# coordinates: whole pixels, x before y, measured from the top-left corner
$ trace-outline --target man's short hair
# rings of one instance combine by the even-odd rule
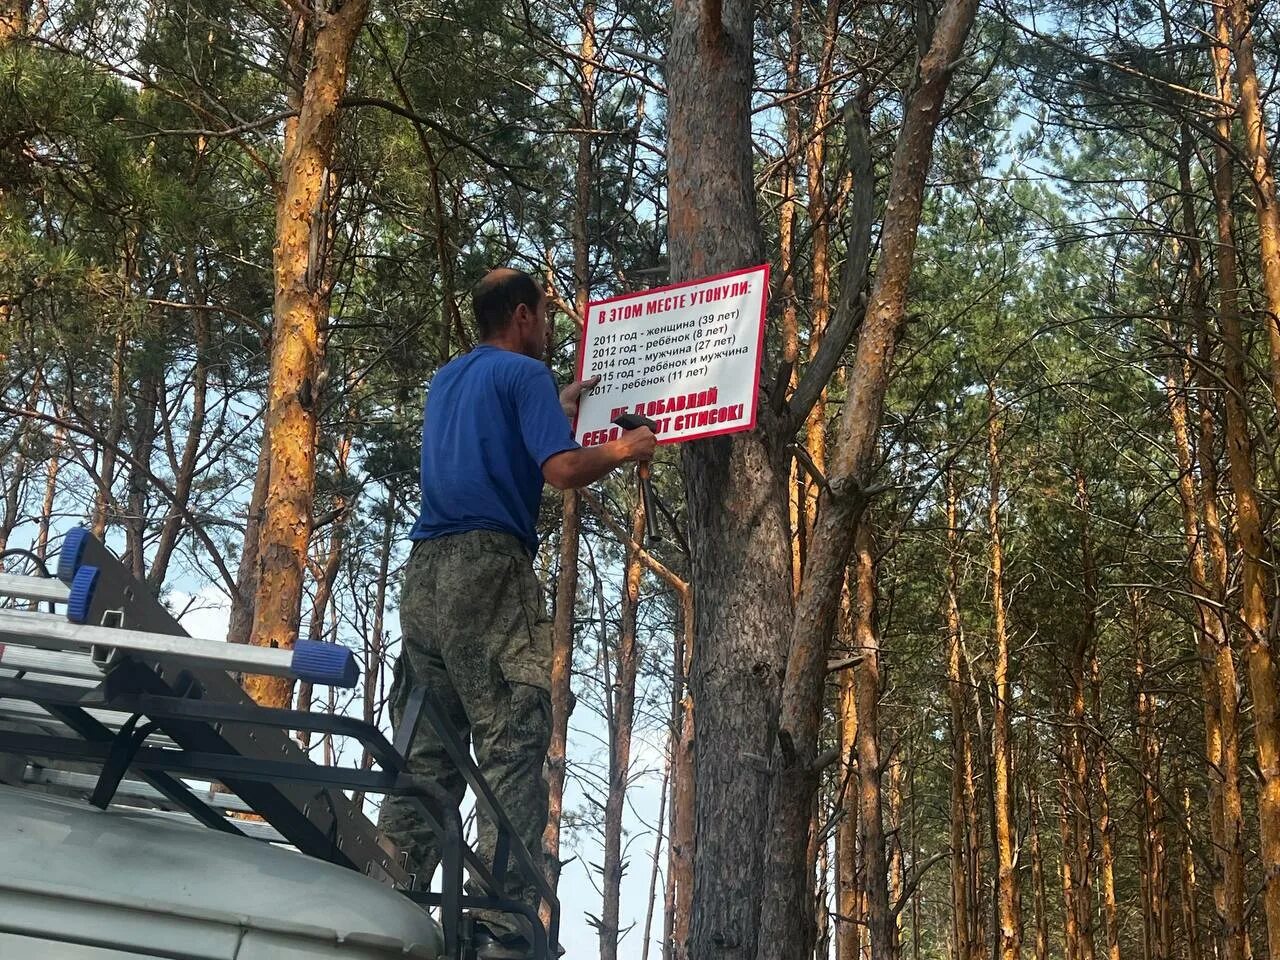
[[[472,301],[478,329],[481,339],[486,340],[502,332],[510,323],[514,313],[520,304],[525,304],[532,310],[536,311],[543,295],[540,287],[532,277],[522,271],[506,268],[489,271],[473,288]]]

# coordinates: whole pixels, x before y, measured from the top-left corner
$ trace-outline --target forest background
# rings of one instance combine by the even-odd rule
[[[1200,960],[1280,956],[1280,693],[1273,656],[1280,607],[1275,578],[1280,378],[1280,227],[1273,173],[1277,22],[1245,1],[679,0],[0,0],[0,545],[48,557],[79,522],[105,538],[198,635],[286,645],[300,634],[350,645],[365,664],[363,685],[346,695],[256,681],[257,699],[386,720],[387,665],[397,652],[397,596],[415,505],[423,392],[434,370],[474,342],[467,289],[487,267],[511,263],[539,276],[555,300],[547,362],[566,381],[587,300],[767,261],[774,267],[759,429],[662,451],[654,468],[668,539],[642,549],[643,518],[629,474],[543,504],[538,568],[555,622],[552,862],[558,864],[571,956],[701,958]],[[317,739],[315,757],[368,763],[343,743]]]

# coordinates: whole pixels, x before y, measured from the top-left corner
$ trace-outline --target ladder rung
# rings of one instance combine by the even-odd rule
[[[26,647],[9,645],[0,647],[0,666],[25,673],[55,676],[62,678],[76,678],[89,682],[82,684],[91,687],[102,680],[102,672],[92,661],[87,654],[81,653],[52,651]]]
[[[0,595],[20,599],[66,603],[69,595],[69,587],[61,581],[50,577],[39,577],[0,573]]]
[[[66,724],[38,705],[29,701],[7,698],[0,698],[0,718],[15,721],[23,721],[47,728],[54,728],[61,731],[66,729]],[[86,709],[85,713],[113,732],[118,731],[126,714],[107,710],[95,709]],[[169,737],[161,733],[153,732],[146,742],[151,745],[162,747],[176,747],[175,742]]]

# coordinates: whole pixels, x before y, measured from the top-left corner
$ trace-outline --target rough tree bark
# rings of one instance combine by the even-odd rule
[[[970,890],[974,887],[971,839],[968,834],[970,818],[970,797],[966,788],[966,779],[971,780],[973,768],[972,741],[967,715],[962,656],[963,630],[959,602],[959,548],[958,499],[952,472],[949,468],[945,475],[945,501],[948,555],[944,611],[948,648],[947,685],[950,710],[951,771],[950,838],[952,933],[953,960],[973,960],[971,939]]]
[[[993,385],[988,384],[988,445],[989,487],[988,518],[991,560],[991,599],[993,612],[994,666],[994,716],[992,726],[995,847],[998,859],[997,905],[999,926],[997,953],[999,960],[1019,960],[1022,940],[1021,915],[1017,868],[1016,830],[1013,806],[1010,661],[1004,592],[1004,561],[1000,519],[1001,497],[1001,469],[999,443],[1001,429],[1000,414]],[[1072,926],[1078,925],[1079,914],[1076,910]],[[1073,912],[1076,898],[1069,899]]]
[[[1218,228],[1219,328],[1224,348],[1226,440],[1231,485],[1236,500],[1236,530],[1241,553],[1239,617],[1254,714],[1254,735],[1260,779],[1257,804],[1264,881],[1263,900],[1270,956],[1280,956],[1280,703],[1277,671],[1271,647],[1267,590],[1267,563],[1253,462],[1253,447],[1249,431],[1245,374],[1245,349],[1239,313],[1237,255],[1233,232],[1232,171],[1227,138],[1216,141],[1214,194]],[[1217,131],[1230,130],[1226,106],[1233,100],[1225,54],[1228,30],[1222,5],[1214,5],[1215,25],[1219,42],[1215,47],[1215,73],[1219,100],[1224,104],[1217,119]],[[1224,796],[1224,831],[1229,842],[1235,810],[1228,806],[1235,801]],[[1240,24],[1236,22],[1236,40],[1240,41]],[[1221,700],[1225,703],[1228,692],[1224,687]],[[1239,13],[1232,8],[1233,22]]]
[[[857,782],[857,755],[856,751],[858,720],[853,669],[842,669],[840,673],[838,712],[839,723],[841,819],[837,828],[837,960],[859,960],[863,928],[861,921],[857,860],[859,812]],[[850,655],[854,653],[853,603],[847,583],[842,590],[839,629],[841,649]]]
[[[906,316],[906,296],[934,137],[945,95],[976,12],[976,0],[949,0],[940,11],[930,47],[920,61],[916,86],[908,96],[888,183],[888,198],[881,233],[881,258],[863,320],[828,479],[815,527],[790,634],[776,748],[765,755],[772,757],[772,781],[762,925],[771,935],[761,941],[757,960],[806,957],[811,946],[810,901],[803,842],[819,771],[815,764],[822,688],[828,651],[840,598],[840,588],[875,465],[876,440],[896,342]],[[820,362],[822,351],[839,347],[861,282],[861,255],[848,256],[840,309],[810,370]],[[818,396],[818,389],[804,395],[804,381],[793,396]],[[856,183],[866,180],[865,171],[858,171]],[[859,129],[856,120],[848,125],[851,133]]]
[[[1094,857],[1092,809],[1090,787],[1093,777],[1088,755],[1097,745],[1090,742],[1086,729],[1086,664],[1096,639],[1097,587],[1090,533],[1090,503],[1084,471],[1077,466],[1074,477],[1077,506],[1081,520],[1080,535],[1083,612],[1082,628],[1073,640],[1068,663],[1070,707],[1070,724],[1068,738],[1072,816],[1070,822],[1073,844],[1070,853],[1079,947],[1081,960],[1095,960],[1095,948],[1093,927],[1094,907],[1092,888],[1092,870]]]
[[[810,134],[806,151],[806,170],[808,197],[808,211],[812,237],[811,282],[812,317],[808,346],[808,358],[811,363],[815,360],[831,319],[831,285],[830,227],[834,209],[828,199],[826,181],[827,131],[832,115],[834,96],[832,77],[841,0],[828,0],[823,24],[822,47],[815,78],[816,93]],[[818,395],[805,424],[805,449],[818,471],[826,471],[827,435],[826,390]],[[803,529],[806,544],[811,536],[818,506],[819,488],[813,477],[806,476],[803,485]]]
[[[1033,789],[1029,788],[1027,799],[1030,822],[1030,847],[1033,893],[1033,907],[1035,927],[1035,960],[1048,960],[1049,940],[1046,889],[1044,874],[1044,865],[1040,834],[1039,799]]]
[[[858,525],[854,563],[855,602],[854,653],[861,658],[854,668],[857,721],[856,747],[859,802],[859,833],[862,882],[866,897],[866,913],[863,919],[867,925],[872,956],[878,960],[891,960],[898,955],[890,895],[889,861],[884,824],[882,781],[883,767],[880,748],[879,702],[883,689],[879,634],[876,619],[876,573],[869,522],[865,516]]]
[[[1099,866],[1101,892],[1103,900],[1108,960],[1120,960],[1120,936],[1119,913],[1116,893],[1114,867],[1115,826],[1110,815],[1110,799],[1106,755],[1105,751],[1099,749],[1097,757],[1099,813],[1098,826],[1101,860]],[[1096,652],[1091,662],[1091,680],[1093,692],[1094,718],[1094,730],[1102,730],[1102,709],[1100,664]]]
[[[1142,830],[1139,845],[1142,867],[1141,881],[1144,955],[1151,960],[1170,960],[1170,940],[1169,909],[1166,897],[1167,871],[1163,800],[1159,785],[1163,748],[1155,729],[1155,698],[1148,688],[1148,672],[1150,665],[1150,640],[1143,620],[1140,597],[1131,589],[1130,598],[1135,649],[1136,722],[1139,748],[1138,767],[1141,778],[1141,814]]]
[[[139,377],[137,394],[132,413],[133,428],[130,444],[131,455],[141,465],[150,465],[153,456],[157,430],[157,417],[161,402],[161,371],[155,368],[155,357],[144,356],[142,362],[145,368]],[[133,576],[141,581],[146,578],[145,538],[147,527],[148,481],[141,471],[132,467],[128,474],[126,507],[123,522],[125,533],[125,557]],[[158,343],[143,347],[144,352],[159,349]]]
[[[1197,315],[1197,382],[1200,411],[1200,442],[1197,449],[1201,480],[1201,510],[1204,518],[1214,614],[1219,623],[1214,634],[1216,645],[1214,657],[1221,736],[1221,765],[1209,775],[1220,779],[1222,839],[1218,854],[1224,901],[1221,913],[1225,960],[1247,960],[1251,952],[1245,916],[1244,820],[1241,777],[1238,677],[1231,636],[1234,619],[1227,613],[1228,553],[1218,506],[1215,403],[1219,388],[1213,356],[1213,337],[1207,304]],[[1232,224],[1233,178],[1230,153],[1231,99],[1229,32],[1221,4],[1214,6],[1214,23],[1217,42],[1213,47],[1215,90],[1220,104],[1214,116],[1215,140],[1214,174],[1211,180],[1218,240],[1213,249],[1218,268],[1219,310],[1223,317],[1238,318],[1237,267]],[[1251,461],[1251,452],[1246,450],[1243,458]]]
[[[67,438],[68,431],[65,423],[60,423],[55,431],[46,469],[45,486],[40,515],[37,522],[37,533],[33,550],[42,561],[46,559],[48,547],[52,517],[58,485],[58,479],[62,458],[62,448]]]
[[[102,459],[98,474],[97,490],[90,528],[93,536],[99,540],[104,538],[110,510],[113,505],[112,489],[115,477],[116,455],[125,425],[125,364],[127,340],[123,330],[116,334],[111,367],[111,395],[109,421],[106,439],[102,449]]]
[[[694,743],[696,845],[690,955],[698,960],[755,960],[768,796],[768,777],[742,755],[771,756],[791,603],[790,554],[786,489],[789,473],[780,438],[770,436],[768,409],[762,404],[762,424],[753,432],[681,445],[688,507],[693,590],[698,598],[696,638],[690,681],[697,719]],[[764,256],[752,174],[751,103],[754,5],[746,0],[677,0],[672,9],[672,32],[668,56],[668,233],[671,280],[679,281],[762,263]]]
[[[563,493],[562,514],[552,638],[552,672],[551,681],[552,729],[548,755],[549,814],[543,844],[547,874],[553,889],[557,887],[561,870],[560,847],[564,787],[566,778],[568,724],[573,709],[572,676],[575,615],[579,581],[580,501],[575,489]],[[578,137],[575,177],[575,203],[572,222],[576,323],[582,324],[590,297],[590,250],[588,234],[588,217],[594,173],[591,137],[584,133]],[[596,22],[594,2],[583,6],[578,89],[583,131],[594,129],[595,95]]]
[[[1255,200],[1254,210],[1259,230],[1260,274],[1266,308],[1264,321],[1270,352],[1270,385],[1273,401],[1280,414],[1280,211],[1277,207],[1276,188],[1253,48],[1252,25],[1260,10],[1248,0],[1224,0],[1214,4],[1216,17],[1221,15],[1224,5],[1230,28],[1231,51],[1234,55],[1239,114],[1243,127],[1244,156]],[[1266,897],[1270,947],[1274,956],[1280,944],[1280,893],[1275,889],[1280,880],[1272,866]]]
[[[311,529],[315,476],[316,426],[324,358],[324,333],[331,289],[325,257],[332,239],[326,207],[330,198],[340,99],[345,89],[350,53],[367,13],[369,0],[348,0],[317,10],[313,46],[295,130],[282,158],[276,212],[276,243],[273,255],[275,284],[274,319],[264,442],[269,445],[268,485],[259,545],[258,572],[251,642],[262,647],[291,647],[296,639],[303,578]],[[245,678],[246,691],[262,705],[289,706],[293,685],[285,678],[251,676]]]

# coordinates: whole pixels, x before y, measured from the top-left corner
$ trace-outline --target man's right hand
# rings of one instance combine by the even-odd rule
[[[656,437],[649,427],[639,427],[632,430],[624,430],[616,442],[619,446],[625,461],[647,462],[653,458],[656,447]]]

